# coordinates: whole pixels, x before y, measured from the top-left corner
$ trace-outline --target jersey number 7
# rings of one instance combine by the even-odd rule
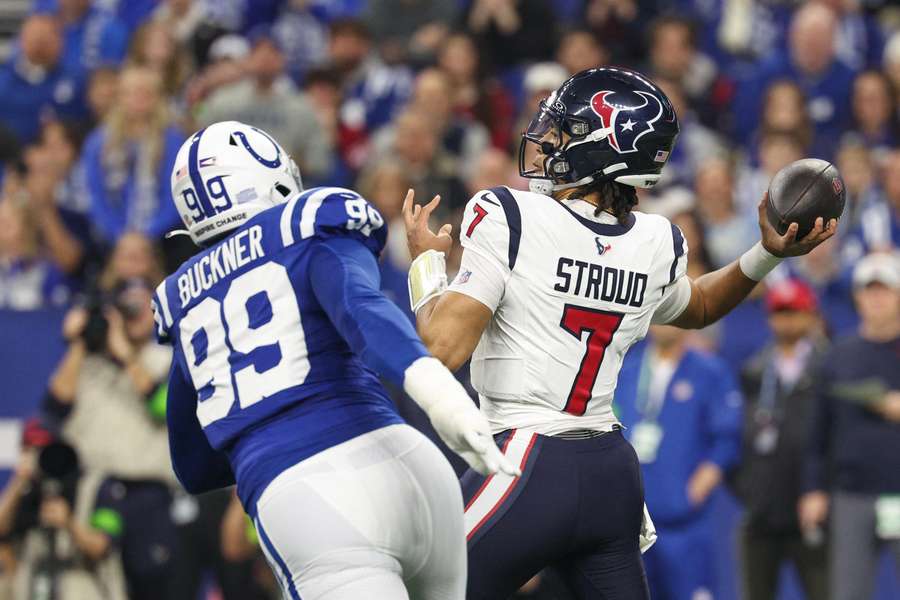
[[[623,313],[593,309],[566,304],[560,324],[564,330],[579,340],[583,338],[583,332],[587,331],[586,349],[574,382],[568,396],[564,411],[579,417],[585,413],[605,352],[624,317]]]

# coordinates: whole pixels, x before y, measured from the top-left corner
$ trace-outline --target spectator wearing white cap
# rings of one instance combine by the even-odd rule
[[[804,478],[806,493],[799,502],[799,523],[804,532],[815,532],[830,514],[830,541],[829,588],[832,600],[850,600],[871,597],[879,556],[883,550],[889,550],[900,565],[900,368],[900,257],[894,253],[874,253],[861,259],[853,271],[854,298],[860,317],[859,334],[837,342],[825,358],[820,375]]]

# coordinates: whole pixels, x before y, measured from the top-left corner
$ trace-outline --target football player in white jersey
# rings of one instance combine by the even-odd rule
[[[681,231],[662,216],[636,212],[636,187],[654,187],[678,135],[678,119],[666,95],[642,74],[621,69],[601,68],[577,73],[544,101],[520,144],[520,174],[532,179],[529,193],[500,187],[478,192],[467,205],[459,236],[464,250],[459,274],[448,287],[442,255],[452,246],[449,225],[433,234],[426,221],[440,199],[413,208],[411,191],[404,206],[410,250],[415,258],[410,271],[410,292],[420,334],[432,354],[455,370],[471,357],[472,383],[505,455],[521,467],[522,476],[483,476],[469,470],[463,477],[469,559],[468,600],[506,598],[544,567],[558,568],[578,598],[646,599],[648,594],[640,553],[639,533],[648,543],[653,534],[645,515],[639,463],[623,435],[611,406],[621,361],[628,348],[646,335],[650,323],[667,323],[686,328],[704,328],[732,310],[783,257],[804,254],[835,233],[837,222],[819,220],[811,233],[799,241],[795,223],[780,237],[766,220],[760,203],[761,240],[736,262],[692,281],[686,274],[687,247]]]

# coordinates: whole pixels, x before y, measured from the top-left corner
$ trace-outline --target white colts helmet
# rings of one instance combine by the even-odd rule
[[[270,135],[260,129],[235,121],[224,121],[212,125],[195,133],[183,144],[178,153],[171,177],[172,194],[177,209],[192,240],[199,245],[238,227],[260,212],[282,203],[303,190],[300,172],[294,161]]]

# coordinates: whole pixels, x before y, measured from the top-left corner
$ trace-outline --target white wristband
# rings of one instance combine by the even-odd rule
[[[771,271],[782,262],[783,259],[772,254],[763,247],[760,241],[758,242],[739,258],[739,265],[742,272],[749,278],[754,281],[760,281]]]
[[[431,299],[441,294],[448,286],[444,253],[433,250],[428,250],[416,258],[410,265],[408,277],[408,288],[411,308],[415,313]]]
[[[465,389],[447,368],[437,358],[426,356],[415,360],[405,371],[403,385],[404,390],[431,418],[431,412],[439,405],[459,406],[461,409],[467,406],[474,406]]]

